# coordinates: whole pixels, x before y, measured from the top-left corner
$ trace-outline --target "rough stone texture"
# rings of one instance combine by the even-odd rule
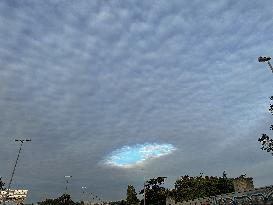
[[[247,179],[246,177],[242,175],[239,177],[234,179],[233,182],[235,192],[243,192],[249,190],[253,190],[254,188],[253,182],[253,178],[248,177]]]
[[[7,190],[0,191],[0,205],[2,201],[3,203],[4,198],[6,197],[6,201],[12,201],[18,204],[23,202],[26,198],[27,196],[28,190],[18,190],[20,189],[12,190],[10,188],[8,196],[5,195],[7,195]]]

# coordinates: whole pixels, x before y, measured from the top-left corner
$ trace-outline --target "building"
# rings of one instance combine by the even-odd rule
[[[27,196],[28,190],[24,190],[20,189],[12,190],[10,189],[7,197],[7,190],[1,191],[0,192],[0,203],[1,201],[1,204],[6,196],[6,200],[4,201],[12,201],[18,204],[21,203],[23,203]]]
[[[242,176],[233,179],[233,184],[235,192],[243,192],[247,190],[253,190],[254,188],[253,182],[253,178],[249,177],[245,177],[245,175],[240,175]]]

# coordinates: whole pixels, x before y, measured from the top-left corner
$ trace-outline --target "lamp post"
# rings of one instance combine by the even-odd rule
[[[145,179],[145,175],[144,177],[144,205],[146,204],[146,187],[145,186],[146,184]]]
[[[71,178],[73,176],[67,175],[63,177],[67,178],[66,179],[66,194],[69,194],[67,193],[68,187],[68,182],[69,184],[68,178]]]
[[[86,192],[84,190],[88,188],[84,186],[82,188],[83,194]]]
[[[20,142],[20,145],[17,157],[15,163],[15,165],[14,165],[10,180],[9,181],[8,187],[4,198],[3,200],[3,204],[5,205],[6,198],[7,198],[9,194],[10,188],[15,172],[16,168],[19,158],[22,148],[23,143],[25,142],[29,142],[32,140],[28,139],[15,139],[15,142]]]
[[[142,171],[143,171],[144,175],[143,180],[144,178],[144,185],[143,183],[144,189],[143,189],[144,191],[143,196],[144,194],[143,199],[144,205],[146,205],[146,185],[145,187],[146,183],[145,174],[144,170],[145,172],[144,168],[139,169]]]
[[[84,203],[84,196],[85,190],[88,188],[86,186],[82,186],[81,188],[82,190],[83,198],[82,199]]]
[[[258,61],[261,62],[267,62],[273,74],[273,68],[270,62],[271,58],[272,57],[264,57],[260,56],[259,58],[258,56]]]

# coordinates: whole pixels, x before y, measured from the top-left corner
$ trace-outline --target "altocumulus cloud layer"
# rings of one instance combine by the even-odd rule
[[[269,98],[272,94],[272,75],[266,65],[256,62],[259,55],[272,55],[272,1],[266,0],[262,2],[253,0],[232,1],[165,1],[161,0],[139,1],[92,1],[52,0],[46,1],[28,0],[24,1],[4,0],[0,2],[0,114],[0,174],[7,181],[10,175],[18,147],[14,141],[15,137],[27,137],[32,139],[31,143],[25,143],[12,186],[30,189],[28,201],[32,202],[49,197],[55,197],[64,192],[65,186],[64,175],[72,175],[68,190],[74,199],[81,199],[81,186],[86,186],[88,192],[94,193],[106,200],[114,200],[124,198],[127,184],[133,184],[138,191],[143,183],[143,177],[168,176],[167,186],[171,187],[176,178],[185,174],[196,175],[202,172],[208,175],[221,175],[224,169],[231,178],[246,173],[254,178],[255,186],[272,185],[272,156],[259,150],[257,139],[262,133],[269,132],[271,117],[267,110]],[[169,144],[176,146],[176,151],[146,163],[141,167],[123,169],[101,165],[101,161],[110,153],[125,146],[131,147],[146,143]]]

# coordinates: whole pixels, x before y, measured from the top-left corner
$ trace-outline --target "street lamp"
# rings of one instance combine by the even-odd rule
[[[259,58],[258,56],[258,61],[261,62],[267,62],[273,74],[273,68],[270,62],[271,58],[272,57],[264,57],[260,56]]]
[[[84,186],[82,187],[83,193],[84,194],[85,193],[84,190],[88,188]]]
[[[146,188],[145,185],[146,187],[145,177],[144,175],[144,205],[146,204]]]
[[[84,196],[85,190],[88,188],[84,186],[81,187],[83,195],[82,201],[83,200],[84,202]]]
[[[144,192],[143,195],[144,193],[143,199],[144,205],[146,205],[146,185],[145,172],[144,168],[139,169],[142,171],[143,171],[144,175],[143,179],[144,177]]]
[[[68,183],[69,183],[68,178],[71,178],[73,176],[67,175],[63,177],[67,178],[66,179],[66,193],[67,195]]]
[[[8,186],[7,191],[3,200],[3,204],[5,205],[6,198],[7,198],[9,194],[10,188],[13,178],[13,177],[15,173],[15,171],[19,158],[22,148],[23,143],[25,142],[29,142],[32,140],[30,139],[15,139],[15,142],[20,142],[20,145],[17,157],[15,163],[12,173]]]

